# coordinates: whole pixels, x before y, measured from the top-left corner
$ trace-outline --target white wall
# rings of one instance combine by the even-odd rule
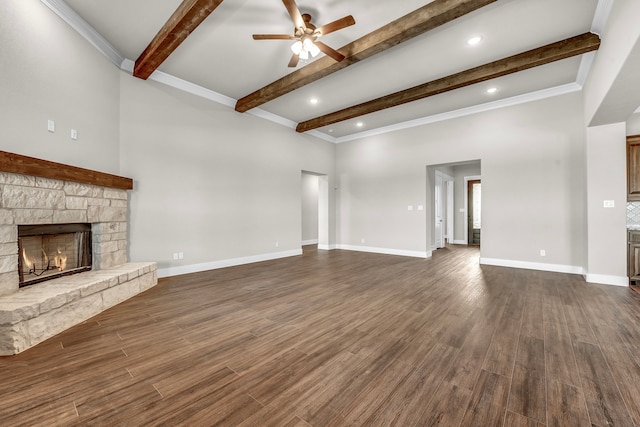
[[[132,261],[156,260],[163,273],[178,273],[216,266],[218,262],[256,257],[268,257],[300,251],[301,235],[301,171],[305,170],[328,175],[331,182],[335,179],[335,145],[294,131],[264,120],[151,81],[143,81],[121,73],[121,161],[123,173],[133,178],[135,187],[130,196],[130,257]],[[330,216],[330,236],[335,236],[335,213]],[[184,260],[173,260],[174,252],[183,252]],[[334,196],[330,194],[330,212],[335,212]]]
[[[319,187],[318,176],[307,173],[302,173],[301,192],[302,190],[302,204],[301,208],[302,214],[302,242],[317,242],[318,238],[318,207]]]
[[[587,231],[589,238],[587,244],[588,261],[587,266],[587,280],[598,283],[628,285],[627,275],[626,242],[626,150],[625,123],[620,123],[587,128],[587,204],[588,226]],[[613,201],[615,206],[611,208],[604,208],[604,200]]]
[[[0,1],[0,126],[2,130],[0,149],[6,151],[115,174],[119,174],[119,70],[40,1],[36,0]],[[55,120],[56,133],[47,132],[48,119]],[[73,141],[70,137],[71,128],[77,129],[79,140]]]
[[[429,210],[407,212],[407,205],[424,203],[427,198],[426,165],[453,163],[479,159],[482,165],[483,199],[483,240],[481,250],[482,257],[488,260],[504,260],[558,265],[560,269],[584,266],[584,149],[585,134],[581,93],[576,93],[396,132],[341,144],[337,148],[337,171],[339,178],[339,242],[348,245],[360,245],[363,237],[367,246],[413,251],[426,251],[431,238]],[[539,256],[539,249],[546,249],[547,257]]]

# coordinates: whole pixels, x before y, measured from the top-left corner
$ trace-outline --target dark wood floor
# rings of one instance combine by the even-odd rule
[[[580,276],[478,265],[478,248],[453,247],[438,250],[430,260],[342,251],[321,252],[307,247],[303,256],[160,280],[158,286],[17,356],[0,358],[0,426],[100,425],[277,426],[419,425],[470,426],[640,426],[640,296],[627,288],[587,284]]]

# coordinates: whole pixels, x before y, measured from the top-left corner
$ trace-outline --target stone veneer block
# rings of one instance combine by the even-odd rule
[[[103,195],[104,198],[109,199],[114,199],[127,200],[127,194],[126,190],[115,189],[111,188],[105,188]]]
[[[29,225],[36,224],[52,224],[54,211],[51,209],[14,209],[13,211],[15,224]]]
[[[104,192],[103,188],[80,183],[70,182],[65,182],[64,187],[64,191],[67,195],[78,196],[93,197],[98,198],[102,198],[103,192]]]
[[[16,174],[4,172],[0,172],[0,183],[3,184],[15,185],[24,186],[35,186],[36,180],[35,176]]]
[[[128,263],[112,268],[53,279],[40,286],[25,287],[11,294],[0,297],[0,355],[5,356],[19,353],[61,332],[98,314],[106,309],[156,285],[157,281],[157,263]]]
[[[87,212],[84,210],[64,210],[62,211],[54,211],[53,218],[53,223],[56,223],[60,224],[65,223],[88,223]]]
[[[18,249],[17,240],[16,242],[2,243],[0,243],[0,256],[7,255],[13,255],[18,253]]]
[[[67,196],[65,200],[66,204],[66,209],[74,210],[83,209],[81,210],[87,209],[88,205],[88,199],[84,197],[71,196]]]
[[[65,209],[65,196],[64,191],[47,188],[26,187],[6,185],[3,189],[2,194],[2,206],[6,208],[37,209]]]
[[[35,187],[45,188],[52,189],[56,189],[60,190],[64,188],[64,182],[59,180],[41,177],[36,177]]]
[[[94,206],[89,206],[87,210],[87,214],[89,222],[125,222],[127,219],[127,207],[116,207]]]
[[[0,273],[10,273],[15,271],[17,274],[18,257],[17,253],[13,255],[0,256]]]
[[[0,209],[0,224],[13,224],[14,222],[14,218],[13,213],[11,210],[7,209]]]
[[[10,225],[4,225],[0,227],[0,242],[4,243],[7,242],[17,242],[18,236],[17,227]]]
[[[0,296],[10,294],[16,292],[19,288],[19,278],[17,268],[17,266],[15,271],[7,273],[0,273]]]

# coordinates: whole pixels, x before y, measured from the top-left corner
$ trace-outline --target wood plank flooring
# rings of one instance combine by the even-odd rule
[[[344,251],[319,251],[307,246],[302,256],[164,279],[157,286],[17,356],[0,358],[0,426],[124,425],[129,426],[415,426],[640,426],[640,295],[628,288],[586,284],[581,276],[478,265],[478,248],[454,246],[436,251],[430,260]]]

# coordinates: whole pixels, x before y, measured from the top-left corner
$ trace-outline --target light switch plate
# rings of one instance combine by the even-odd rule
[[[615,201],[613,200],[604,200],[603,204],[604,208],[614,208],[615,206]]]

